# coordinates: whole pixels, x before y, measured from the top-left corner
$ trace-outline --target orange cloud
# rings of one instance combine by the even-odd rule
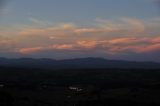
[[[77,28],[79,29],[75,29],[74,32],[78,34],[89,33],[107,33],[115,31],[115,29],[111,28],[106,29],[108,28]]]
[[[0,38],[0,53],[3,52],[10,52],[14,51],[15,46],[15,42],[9,39],[4,39]]]
[[[53,44],[52,49],[63,50],[68,50],[66,49],[70,50],[74,48],[75,47],[71,44],[57,44],[55,45],[54,46]]]
[[[153,43],[160,43],[160,37],[156,37],[152,39],[149,40]]]
[[[71,44],[55,44],[53,45],[49,46],[51,45],[47,46],[43,46],[39,47],[41,46],[35,47],[27,47],[21,48],[17,51],[20,53],[25,54],[29,54],[43,51],[54,50],[71,50],[75,47]]]
[[[151,52],[155,51],[160,50],[160,46],[159,37],[155,37],[149,38],[151,37],[145,38],[147,37],[143,38],[131,37],[132,38],[126,37],[122,38],[122,37],[120,38],[114,38],[106,40],[80,40],[67,44],[64,43],[60,44],[54,44],[46,46],[25,48],[22,48],[18,51],[21,53],[25,54],[29,54],[31,53],[44,51],[55,50],[55,51],[60,50],[81,51],[90,50],[94,50],[105,51],[107,53],[125,53],[129,52],[138,53],[142,53]]]
[[[123,44],[137,42],[138,40],[136,38],[132,37],[126,37],[122,38],[118,38],[107,41],[111,44]]]
[[[26,28],[19,30],[17,30],[13,33],[4,33],[0,32],[1,35],[5,34],[9,37],[8,39],[4,39],[0,38],[0,50],[7,51],[7,49],[11,51],[18,51],[19,53],[26,54],[36,53],[44,51],[57,50],[61,51],[62,50],[75,50],[80,51],[89,50],[102,51],[108,53],[132,52],[139,53],[150,52],[154,51],[159,50],[160,37],[156,35],[160,35],[159,29],[157,30],[156,31],[154,27],[158,28],[157,20],[146,22],[136,19],[124,18],[117,21],[113,21],[99,20],[100,21],[97,25],[97,26],[84,27],[80,27],[70,23],[57,25],[55,26],[41,27],[34,27]],[[6,48],[4,49],[3,45],[4,46],[5,44]],[[31,19],[33,20],[31,21],[37,21],[35,20]]]
[[[42,51],[46,50],[46,48],[44,47],[33,47],[29,48],[21,48],[17,51],[20,53],[24,54],[28,54]]]
[[[92,49],[96,47],[98,43],[97,41],[77,41],[77,45],[81,47],[82,48],[88,49]]]
[[[139,50],[137,51],[142,52],[151,52],[155,51],[160,50],[160,43],[158,44],[154,44],[146,46],[143,48],[139,48]]]

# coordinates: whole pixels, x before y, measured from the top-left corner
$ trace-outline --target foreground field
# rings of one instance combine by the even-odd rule
[[[42,106],[112,106],[116,105],[131,106],[160,106],[160,70],[156,69],[157,70],[141,69],[94,69],[62,70],[44,70],[38,69],[16,68],[11,68],[1,67],[0,70],[0,106]]]

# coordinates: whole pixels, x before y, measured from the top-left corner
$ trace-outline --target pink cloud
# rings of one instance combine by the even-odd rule
[[[159,50],[160,37],[158,35],[160,34],[159,29],[155,31],[154,27],[158,28],[157,24],[158,25],[157,19],[153,21],[145,22],[141,20],[128,18],[122,18],[117,21],[113,22],[113,21],[100,20],[98,21],[102,21],[97,24],[97,26],[84,27],[80,27],[73,24],[67,23],[69,24],[62,24],[55,26],[50,26],[42,28],[38,27],[32,27],[19,30],[17,30],[13,33],[1,33],[0,31],[0,34],[6,34],[6,36],[9,36],[9,40],[0,38],[0,50],[7,51],[7,49],[11,51],[18,51],[19,53],[26,54],[39,53],[37,52],[57,50],[62,51],[60,50],[80,51],[85,52],[86,50],[101,51],[108,53],[124,53],[128,52],[141,53],[150,52],[154,51]],[[6,48],[4,50],[4,44]],[[31,20],[34,21],[36,20]]]
[[[74,48],[73,45],[69,44],[53,44],[55,45],[44,46],[32,47],[27,47],[21,48],[17,51],[20,53],[25,54],[30,54],[43,51],[54,50],[72,50]]]
[[[31,53],[44,51],[53,50],[57,51],[58,50],[63,50],[78,51],[93,50],[106,51],[106,53],[124,53],[129,52],[142,53],[151,52],[155,51],[160,50],[160,44],[159,37],[145,38],[127,37],[123,37],[125,38],[114,38],[106,40],[78,40],[75,42],[67,44],[63,43],[64,44],[55,44],[47,46],[39,47],[22,48],[18,51],[21,53],[25,54],[29,54]]]
[[[52,49],[63,50],[69,50],[74,49],[74,46],[71,44],[56,44],[51,47]]]
[[[45,51],[47,49],[44,47],[32,47],[28,48],[21,48],[17,51],[20,53],[25,54],[29,54],[42,51]]]
[[[97,46],[98,42],[99,41],[77,41],[77,46],[78,46],[85,49],[93,49]]]
[[[137,51],[142,52],[151,52],[155,51],[160,50],[160,43],[158,44],[154,44],[146,46],[143,48],[139,48],[139,50]]]

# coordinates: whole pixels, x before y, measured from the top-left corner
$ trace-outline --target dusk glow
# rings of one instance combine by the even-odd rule
[[[160,18],[159,14],[160,8],[155,4],[160,2],[156,0],[86,0],[82,1],[78,0],[9,0],[5,4],[1,2],[0,15],[0,57],[23,57],[46,58],[63,59],[67,58],[90,57],[99,57],[113,59],[133,60],[144,61],[160,61]]]

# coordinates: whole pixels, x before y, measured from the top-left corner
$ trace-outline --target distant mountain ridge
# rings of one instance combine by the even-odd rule
[[[152,62],[137,62],[133,61],[115,60],[109,60],[102,58],[93,58],[89,57],[91,58],[86,58],[68,59],[62,60],[46,59],[42,59],[24,58],[14,59],[0,58],[0,66],[11,67],[21,67],[34,68],[51,69],[80,69],[97,68],[136,68],[153,69],[160,69],[160,63]]]

